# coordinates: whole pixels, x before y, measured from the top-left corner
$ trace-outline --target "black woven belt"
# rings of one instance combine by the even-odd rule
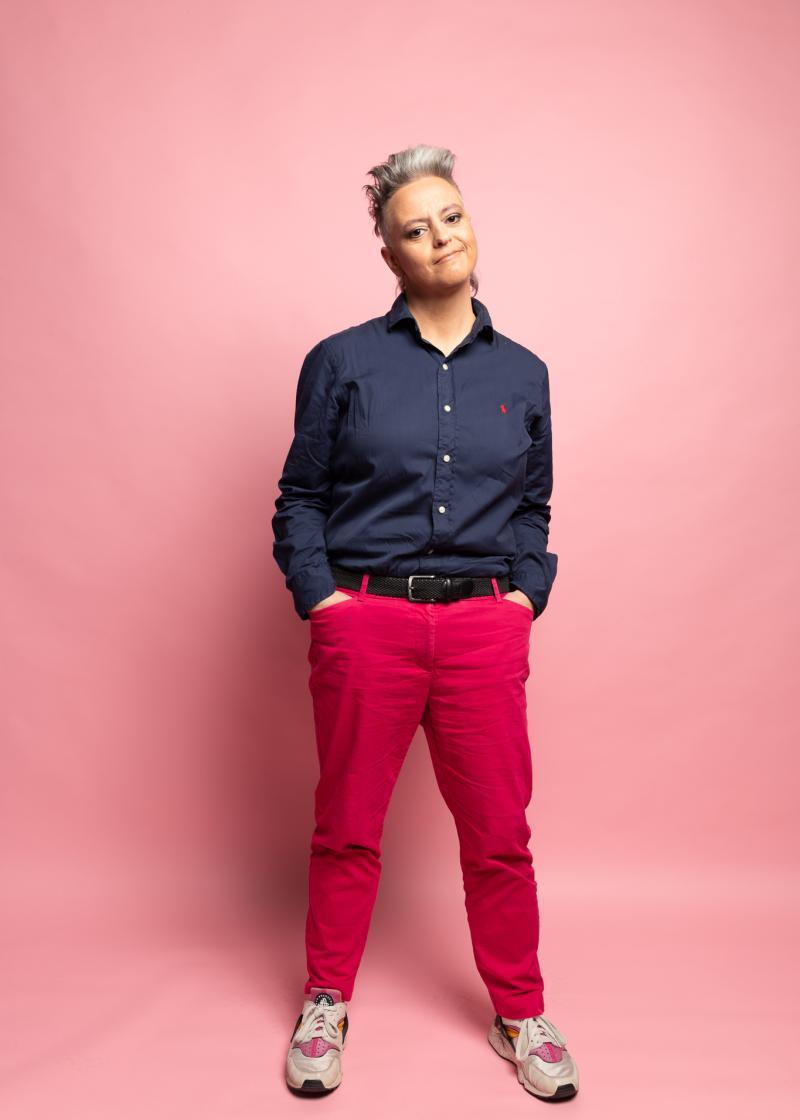
[[[406,598],[415,602],[452,601],[467,598],[494,595],[490,577],[416,574],[407,577],[370,574],[367,585],[368,592],[374,595]],[[331,570],[337,585],[359,590],[364,573],[332,565]],[[496,580],[499,592],[504,593],[510,589],[509,576],[497,576]]]

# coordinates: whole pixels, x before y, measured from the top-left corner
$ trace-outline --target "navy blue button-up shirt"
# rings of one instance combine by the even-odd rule
[[[306,354],[298,379],[293,437],[283,469],[273,519],[273,553],[301,619],[307,619],[309,610],[336,590],[330,563],[362,572],[406,576],[416,573],[487,576],[505,575],[532,600],[537,618],[545,608],[557,568],[557,554],[547,551],[552,483],[552,444],[548,368],[536,354],[495,330],[486,307],[473,296],[471,300],[476,319],[468,335],[446,356],[423,336],[402,292],[387,313],[323,338]]]

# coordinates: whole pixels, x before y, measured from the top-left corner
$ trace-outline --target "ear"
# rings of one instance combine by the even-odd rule
[[[399,278],[402,276],[402,271],[396,262],[392,250],[385,245],[381,247],[380,252],[385,262],[392,272]]]

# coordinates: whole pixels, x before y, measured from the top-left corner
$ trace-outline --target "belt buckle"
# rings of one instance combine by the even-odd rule
[[[407,598],[413,602],[428,602],[432,600],[415,599],[412,594],[412,581],[419,579],[432,579],[441,578],[443,577],[438,577],[434,574],[416,574],[408,577]]]

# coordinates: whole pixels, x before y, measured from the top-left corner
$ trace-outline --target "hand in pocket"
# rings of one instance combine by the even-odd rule
[[[353,597],[337,589],[329,596],[322,600],[309,610],[309,614],[315,613],[335,604]]]
[[[504,600],[523,606],[535,614],[535,608],[532,602],[524,592],[517,588],[514,588],[503,596]]]

